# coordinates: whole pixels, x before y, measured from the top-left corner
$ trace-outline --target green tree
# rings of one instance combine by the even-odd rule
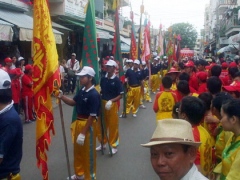
[[[180,34],[182,39],[180,43],[181,47],[182,48],[187,47],[191,49],[195,49],[194,48],[197,38],[197,36],[198,34],[196,30],[193,26],[192,24],[186,23],[176,23],[171,26],[173,35],[174,34]]]

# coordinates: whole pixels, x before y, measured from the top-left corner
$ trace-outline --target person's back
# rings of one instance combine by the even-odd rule
[[[156,116],[156,120],[161,120],[167,118],[171,118],[172,116],[172,111],[173,107],[177,101],[177,98],[175,93],[170,90],[170,89],[172,85],[172,81],[170,77],[166,76],[162,79],[163,88],[164,86],[164,91],[160,91],[160,92],[156,94],[155,101],[153,107],[154,112],[155,110]]]
[[[21,179],[19,174],[20,170],[20,164],[22,156],[22,148],[23,136],[22,123],[20,118],[13,105],[12,96],[11,85],[11,81],[9,75],[4,71],[0,69],[0,78],[1,76],[0,83],[0,179]]]
[[[196,157],[195,163],[196,165],[200,165],[201,169],[199,170],[201,171],[203,175],[207,176],[210,172],[212,167],[212,148],[214,145],[214,141],[212,141],[212,139],[210,135],[205,128],[200,125],[193,127],[193,132],[194,138],[196,142],[201,142],[201,144],[198,150],[197,159]]]

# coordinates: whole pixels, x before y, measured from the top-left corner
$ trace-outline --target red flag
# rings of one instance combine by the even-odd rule
[[[138,56],[137,51],[136,37],[135,33],[135,29],[133,17],[133,12],[131,11],[132,26],[131,33],[131,39],[130,54],[130,58],[134,60],[137,59]]]

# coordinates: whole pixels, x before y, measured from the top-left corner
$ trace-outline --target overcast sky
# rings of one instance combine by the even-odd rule
[[[175,23],[186,22],[193,24],[199,33],[201,31],[199,30],[204,28],[204,14],[205,6],[211,1],[209,0],[143,0],[144,8],[146,13],[147,12],[150,16],[150,21],[154,28],[159,28],[160,23],[162,24],[164,29],[168,28],[170,26]],[[140,5],[142,4],[142,0],[128,0],[130,1],[132,6],[132,10],[136,13],[134,16],[134,20],[135,24],[139,24],[140,22]],[[124,16],[125,16],[129,17],[130,11],[130,7],[126,7],[122,8],[123,17]],[[143,20],[145,17],[145,15],[143,15]]]

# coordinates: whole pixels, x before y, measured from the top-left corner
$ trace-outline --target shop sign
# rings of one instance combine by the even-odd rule
[[[84,12],[86,4],[87,6],[88,0],[65,0],[65,13],[68,14],[82,18],[86,19],[85,18],[85,14],[86,15]]]

